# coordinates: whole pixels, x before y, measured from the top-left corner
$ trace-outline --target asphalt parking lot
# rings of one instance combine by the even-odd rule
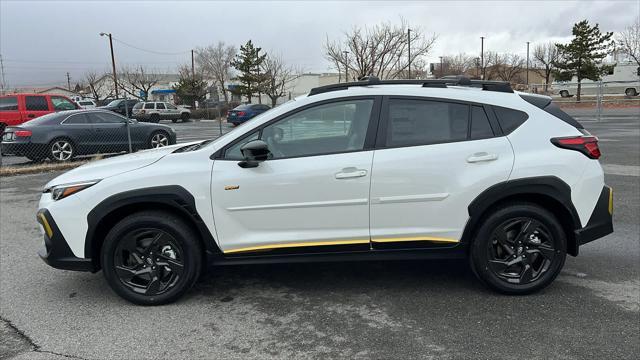
[[[576,110],[575,114],[585,127],[600,138],[607,183],[614,188],[614,233],[581,248],[579,258],[568,257],[564,270],[553,285],[539,293],[521,297],[496,295],[479,285],[465,262],[418,261],[240,266],[213,269],[178,303],[160,307],[138,307],[123,301],[109,289],[101,273],[95,274],[61,271],[48,267],[35,255],[41,244],[40,232],[34,218],[42,186],[58,172],[0,178],[0,359],[243,358],[386,358],[491,359],[636,359],[640,350],[640,117],[634,109],[610,113],[600,122],[593,121],[593,112]],[[201,134],[206,122],[184,124],[183,134]]]

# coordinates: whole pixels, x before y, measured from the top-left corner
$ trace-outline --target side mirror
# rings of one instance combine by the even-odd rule
[[[267,160],[271,155],[270,151],[267,143],[261,140],[253,140],[243,145],[240,150],[244,158],[238,165],[243,168],[253,168],[258,166],[260,162]]]

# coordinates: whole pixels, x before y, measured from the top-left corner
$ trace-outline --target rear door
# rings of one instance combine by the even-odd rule
[[[44,95],[25,95],[24,98],[25,103],[24,120],[27,121],[54,111],[52,106],[51,109],[46,96]]]
[[[64,133],[70,137],[78,148],[79,153],[93,152],[91,150],[92,142],[94,142],[94,133],[88,116],[83,111],[70,116],[61,122],[61,125],[64,130]]]
[[[371,200],[371,227],[372,247],[380,249],[393,248],[427,247],[437,245],[450,245],[459,242],[468,217],[467,207],[473,199],[490,186],[507,180],[513,164],[513,153],[509,141],[499,133],[496,123],[488,112],[491,108],[481,105],[438,99],[391,97],[386,99],[382,112],[382,123],[378,135],[372,171]]]
[[[161,119],[167,119],[169,118],[167,110],[165,104],[161,102],[157,102],[156,105],[156,110],[157,110],[159,114]]]
[[[0,96],[0,127],[9,126],[13,126],[22,123],[22,119],[20,111],[19,112],[18,96]],[[1,133],[3,129],[0,129]]]

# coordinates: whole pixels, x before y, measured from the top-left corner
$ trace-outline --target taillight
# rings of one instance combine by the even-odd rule
[[[237,115],[240,116],[244,116],[245,114],[245,112],[241,111],[237,112]]]
[[[29,137],[32,135],[32,131],[28,130],[18,130],[14,132],[14,133],[16,137]]]
[[[601,155],[598,144],[598,139],[594,136],[578,136],[576,137],[570,137],[552,138],[551,142],[558,147],[582,152],[583,154],[592,159],[598,159]]]

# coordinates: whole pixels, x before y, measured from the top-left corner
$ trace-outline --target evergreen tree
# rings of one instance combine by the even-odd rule
[[[266,57],[266,54],[260,54],[261,48],[255,47],[250,39],[246,44],[240,47],[240,53],[236,55],[235,59],[232,61],[231,65],[240,73],[237,77],[241,84],[236,87],[233,91],[234,93],[248,97],[248,102],[251,103],[253,94],[254,94],[260,91],[260,87],[263,77],[259,75],[260,69]]]
[[[572,33],[574,37],[569,44],[556,44],[557,48],[560,53],[560,59],[553,64],[558,68],[554,71],[554,75],[557,80],[569,81],[575,76],[578,82],[577,93],[577,101],[580,101],[581,87],[581,83],[583,79],[587,79],[595,81],[599,80],[602,75],[612,70],[613,65],[603,65],[602,60],[612,51],[614,44],[612,39],[613,33],[609,32],[603,34],[600,32],[599,25],[590,26],[587,20],[583,20],[573,25]]]
[[[178,83],[173,86],[180,103],[195,106],[195,101],[201,102],[205,99],[208,85],[201,75],[197,74],[193,77],[188,70],[180,71],[180,78]]]

